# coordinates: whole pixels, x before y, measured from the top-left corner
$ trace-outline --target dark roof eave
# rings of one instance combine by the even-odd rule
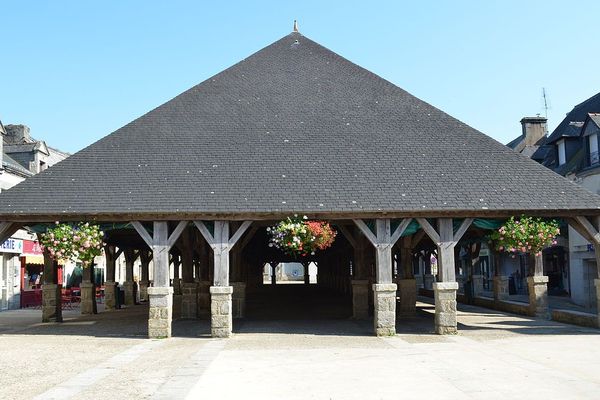
[[[577,216],[600,216],[600,207],[584,209],[521,209],[517,210],[505,209],[455,210],[386,211],[324,211],[320,212],[308,211],[292,211],[217,213],[126,213],[113,214],[94,213],[76,214],[54,214],[14,213],[10,214],[4,213],[0,214],[0,221],[31,223],[62,221],[95,221],[104,222],[141,221],[221,220],[239,221],[244,220],[260,221],[267,220],[279,220],[294,214],[306,214],[309,218],[334,220],[351,219],[365,219],[388,218],[396,219],[405,218],[464,218],[468,217],[477,218],[505,218],[522,215],[542,217],[561,217],[565,218]]]

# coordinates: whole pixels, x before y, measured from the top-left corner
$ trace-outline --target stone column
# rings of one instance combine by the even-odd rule
[[[80,285],[81,295],[80,309],[82,315],[97,314],[96,289],[94,278],[94,268],[93,264],[83,268],[83,277],[82,281]]]
[[[401,242],[401,247],[400,262],[397,281],[399,301],[398,308],[398,316],[407,317],[415,316],[416,312],[416,304],[417,292],[416,281],[413,274],[412,255],[412,249],[411,236],[400,238]]]
[[[435,280],[435,276],[431,274],[428,274],[424,275],[424,288],[428,290],[432,290]]]
[[[149,338],[164,338],[171,337],[172,311],[173,287],[148,287],[148,293],[150,306],[149,309],[148,332]]]
[[[211,304],[211,333],[212,337],[221,338],[226,338],[232,336],[232,309],[231,311],[233,287],[229,286],[210,286]]]
[[[245,220],[230,238],[229,232],[229,221],[219,220],[213,222],[214,226],[212,234],[204,223],[199,221],[194,222],[197,227],[207,242],[213,250],[214,270],[214,275],[213,286],[210,287],[211,301],[211,332],[213,337],[227,337],[231,336],[233,327],[232,316],[232,296],[233,288],[229,284],[229,256],[232,248],[252,223]]]
[[[165,221],[153,221],[153,233],[151,237],[143,224],[138,221],[133,221],[132,224],[141,237],[152,250],[153,256],[153,276],[154,286],[148,289],[149,303],[148,334],[150,338],[163,338],[171,336],[172,311],[172,297],[173,291],[169,284],[169,251],[188,224],[188,221],[180,221],[170,235],[169,232],[169,224]]]
[[[548,306],[548,298],[547,289],[548,277],[543,275],[543,259],[541,254],[530,256],[530,263],[534,266],[530,265],[530,275],[527,279],[529,298],[529,311],[531,316],[547,319],[550,319],[550,314]]]
[[[395,324],[396,312],[396,295],[397,285],[392,283],[390,284],[373,284],[374,298],[374,325],[376,336],[393,336],[396,332]]]
[[[499,301],[507,300],[509,297],[509,276],[494,276],[493,282],[493,286],[494,300]]]
[[[104,294],[105,296],[105,311],[115,310],[117,302],[117,296],[118,294],[115,287],[115,278],[116,260],[119,256],[121,252],[120,250],[118,251],[114,245],[107,245],[104,250],[106,262],[106,277]]]
[[[198,288],[198,283],[194,281],[193,242],[193,238],[189,229],[187,229],[182,233],[180,246],[181,256],[182,279],[181,290],[181,318],[193,319],[197,318],[198,310],[197,306]]]
[[[140,293],[140,301],[144,302],[148,301],[148,297],[147,290],[150,285],[149,274],[149,264],[152,258],[152,251],[144,249],[140,251],[141,271],[141,278],[139,283]]]
[[[437,334],[445,335],[448,334],[457,334],[457,320],[456,315],[457,311],[456,304],[456,293],[459,285],[455,282],[437,282],[433,284],[435,299],[435,330]]]
[[[124,251],[126,270],[126,279],[123,284],[124,294],[124,304],[128,306],[135,305],[135,291],[133,277],[133,271],[134,263],[137,258],[139,254],[135,249],[131,248],[125,248]]]
[[[527,278],[529,297],[529,311],[531,316],[540,317],[540,318],[549,319],[550,315],[548,307],[548,302],[547,285],[549,278],[546,276],[531,276]]]
[[[61,293],[62,285],[58,283],[57,278],[58,263],[51,258],[47,251],[44,251],[44,269],[42,291],[42,322],[62,322],[62,312]]]
[[[233,282],[232,304],[233,310],[233,318],[244,318],[245,314],[246,292],[246,282]]]
[[[397,281],[398,283],[398,290],[400,295],[400,299],[398,307],[398,315],[404,317],[412,317],[416,315],[416,300],[417,295],[416,284],[416,279],[402,279]]]
[[[369,280],[352,280],[352,289],[353,311],[353,318],[361,320],[368,319],[369,317]]]
[[[455,257],[455,246],[467,230],[473,221],[472,217],[464,219],[456,231],[454,231],[453,222],[452,218],[438,218],[437,222],[438,224],[437,231],[425,218],[417,218],[418,222],[426,233],[437,246],[438,275],[440,282],[433,283],[435,302],[435,331],[439,334],[457,334],[457,322],[456,293],[458,289],[458,283],[456,282]]]
[[[203,281],[198,282],[198,301],[197,312],[198,317],[204,319],[208,318],[210,310],[210,293],[209,289],[211,285],[209,281]]]
[[[473,297],[478,297],[482,295],[483,291],[483,282],[484,278],[483,275],[472,275],[473,293]]]
[[[183,282],[181,287],[182,293],[181,318],[194,319],[198,317],[198,282]]]

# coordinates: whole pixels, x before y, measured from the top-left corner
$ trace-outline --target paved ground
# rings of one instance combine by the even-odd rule
[[[236,335],[230,340],[215,340],[208,337],[209,327],[206,321],[175,321],[174,338],[163,340],[144,340],[147,308],[142,306],[84,318],[69,310],[63,324],[39,324],[39,310],[0,312],[0,351],[2,363],[0,378],[0,399],[54,398],[135,399],[170,398],[267,399],[476,399],[517,398],[540,399],[599,399],[600,388],[600,331],[504,314],[471,306],[462,306],[459,313],[460,335],[451,337],[433,335],[432,305],[420,302],[418,317],[399,321],[397,337],[382,339],[370,336],[370,323],[332,318],[315,320],[252,318],[235,324]]]

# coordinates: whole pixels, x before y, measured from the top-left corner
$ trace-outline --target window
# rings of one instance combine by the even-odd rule
[[[588,137],[589,149],[589,154],[590,156],[589,161],[590,165],[594,165],[599,163],[598,142],[598,136],[597,134],[593,134]]]
[[[566,156],[565,143],[564,139],[561,140],[557,142],[558,150],[558,165],[562,165],[565,164],[566,160]]]

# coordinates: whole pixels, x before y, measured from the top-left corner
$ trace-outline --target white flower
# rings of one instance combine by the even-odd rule
[[[303,217],[304,220],[307,220],[308,218],[305,214]]]

